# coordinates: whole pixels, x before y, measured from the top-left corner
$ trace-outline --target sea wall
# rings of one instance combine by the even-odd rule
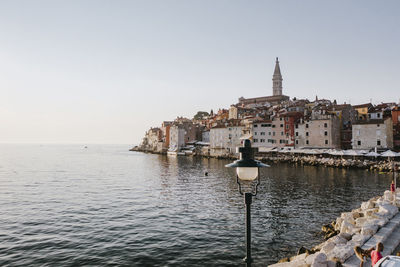
[[[347,157],[320,155],[294,154],[283,153],[270,152],[266,153],[257,153],[256,159],[268,163],[275,163],[282,162],[314,166],[320,166],[340,168],[356,168],[373,170],[385,172],[391,172],[393,167],[392,162],[387,159],[378,158],[356,157]],[[191,156],[201,156],[209,158],[225,159],[229,159],[231,160],[239,158],[232,154],[224,154],[214,155],[209,153],[208,149],[200,148],[196,148]],[[158,154],[167,154],[166,150],[161,152],[142,148],[137,146],[129,150],[133,151]],[[399,159],[397,159],[396,163],[399,164]]]
[[[321,155],[293,155],[289,154],[277,153],[275,155],[267,154],[261,154],[260,152],[256,158],[264,162],[285,162],[299,164],[303,165],[320,166],[342,168],[357,168],[374,170],[383,171],[391,171],[393,167],[391,161],[385,160],[362,158],[353,158],[331,157],[325,157]]]
[[[322,243],[309,250],[305,249],[300,250],[298,255],[289,258],[283,259],[280,262],[269,266],[277,267],[298,266],[304,267],[308,266],[317,267],[322,267],[339,266],[345,263],[348,259],[354,255],[354,246],[361,246],[365,243],[390,221],[393,217],[399,213],[399,202],[394,205],[390,191],[385,191],[383,196],[373,198],[366,202],[363,202],[360,207],[349,212],[345,212],[332,223],[332,227],[335,235]],[[383,242],[392,234],[389,232],[385,235],[381,236],[379,240]],[[396,193],[396,197],[400,197],[400,189]]]

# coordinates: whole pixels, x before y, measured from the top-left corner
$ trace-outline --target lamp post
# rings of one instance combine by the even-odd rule
[[[240,153],[240,158],[232,163],[226,165],[226,167],[236,168],[237,178],[237,182],[240,194],[244,195],[244,199],[246,208],[246,217],[245,221],[246,233],[245,235],[246,239],[246,256],[244,259],[247,267],[250,267],[252,262],[251,251],[251,216],[250,207],[252,203],[252,197],[257,195],[257,188],[260,182],[259,168],[266,167],[270,165],[264,164],[259,161],[254,160],[254,153],[259,149],[255,148],[252,148],[250,140],[246,139],[243,142],[243,147],[238,147],[236,151]],[[251,182],[251,189],[246,192],[242,192],[242,182]]]

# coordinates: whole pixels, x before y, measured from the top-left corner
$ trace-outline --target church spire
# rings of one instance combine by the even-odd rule
[[[282,95],[282,77],[280,69],[278,57],[277,56],[276,61],[275,68],[273,76],[273,96]]]

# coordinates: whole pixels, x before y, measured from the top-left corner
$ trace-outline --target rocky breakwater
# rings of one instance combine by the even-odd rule
[[[353,249],[356,246],[361,246],[377,233],[377,231],[388,223],[399,211],[399,203],[393,204],[391,193],[390,191],[386,191],[383,196],[373,198],[366,202],[362,203],[360,208],[355,209],[350,212],[343,213],[333,222],[331,230],[338,234],[309,250],[304,249],[299,250],[299,254],[283,261],[269,266],[278,267],[285,267],[289,266],[302,267],[310,266],[315,267],[321,267],[340,266],[355,253]],[[400,196],[399,189],[396,193],[396,197]],[[326,226],[324,227],[331,228]]]
[[[299,155],[281,154],[276,155],[264,155],[258,156],[258,159],[262,161],[284,162],[295,163],[304,165],[319,166],[333,167],[344,168],[358,168],[374,170],[381,171],[391,171],[393,167],[391,162],[387,160],[372,160],[364,158],[346,158],[326,157],[314,155]]]

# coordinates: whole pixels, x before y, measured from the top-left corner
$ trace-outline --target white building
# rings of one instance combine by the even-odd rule
[[[366,149],[368,150],[376,147],[379,149],[393,149],[393,126],[391,117],[385,118],[387,119],[360,121],[352,124],[352,145],[353,149]]]
[[[177,125],[172,125],[170,128],[170,134],[169,151],[179,151],[180,148],[185,146],[185,136],[186,132],[184,128],[180,127]]]
[[[208,142],[206,143],[210,142],[210,131],[208,130],[204,131],[202,133],[202,142]]]
[[[251,130],[252,142],[253,147],[262,148],[266,148],[273,147],[274,145],[273,139],[272,132],[273,134],[272,121],[257,121],[259,122],[254,122],[253,121]],[[259,150],[262,151],[262,149]]]
[[[242,126],[217,126],[210,129],[210,133],[209,137],[210,141],[210,156],[219,156],[231,154],[236,154],[236,147],[240,146],[241,142],[242,131],[244,127]]]

